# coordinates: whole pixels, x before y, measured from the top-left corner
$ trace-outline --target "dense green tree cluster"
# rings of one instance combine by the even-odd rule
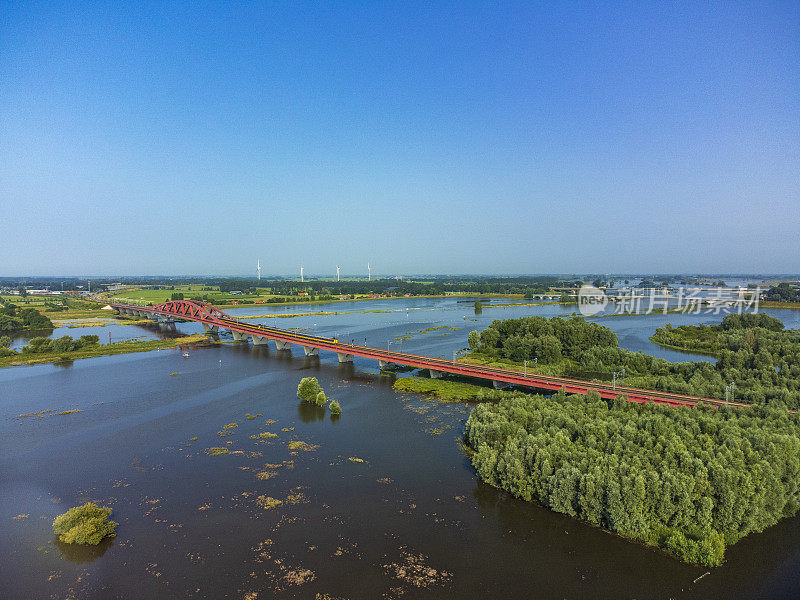
[[[21,309],[18,306],[11,303],[5,303],[0,310],[0,332],[9,332],[27,329],[53,329],[54,325],[50,319],[33,308]]]
[[[317,378],[315,377],[302,378],[298,386],[297,396],[304,401],[319,407],[324,407],[328,399]],[[334,414],[339,414],[341,411],[339,404],[331,400],[331,409]],[[339,411],[337,413],[334,408]]]
[[[297,395],[304,401],[312,403],[317,403],[317,399],[321,393],[324,398],[324,392],[321,387],[317,378],[315,377],[306,377],[301,379],[298,388]]]
[[[752,532],[759,532],[796,511],[800,502],[800,420],[787,412],[761,407],[742,409],[680,409],[629,403],[620,398],[607,403],[596,394],[570,397],[561,392],[550,398],[514,393],[495,404],[480,404],[474,408],[466,424],[465,439],[480,478],[522,499],[538,501],[550,509],[584,519],[596,525],[665,549],[688,562],[717,566],[722,560],[725,548]]]
[[[563,357],[577,360],[587,349],[595,347],[618,347],[617,337],[609,329],[593,323],[589,323],[580,318],[553,318],[549,320],[544,317],[536,317],[493,321],[487,329],[481,332],[478,345],[473,349],[484,354],[506,358],[517,361],[537,359],[546,363],[558,362]]]
[[[786,282],[784,282],[772,287],[764,293],[764,299],[768,301],[781,302],[789,302],[800,303],[800,287],[791,285]]]
[[[468,337],[472,351],[490,358],[517,361],[537,359],[540,365],[550,365],[550,374],[605,381],[611,379],[613,373],[625,373],[624,384],[635,387],[721,399],[730,397],[741,402],[800,408],[800,331],[784,330],[781,321],[765,314],[727,315],[720,325],[685,326],[674,328],[670,325],[657,329],[651,340],[656,343],[688,351],[710,354],[719,357],[716,363],[701,361],[675,363],[648,355],[619,348],[615,334],[605,327],[576,318],[552,318],[534,317],[494,322],[478,336]]]

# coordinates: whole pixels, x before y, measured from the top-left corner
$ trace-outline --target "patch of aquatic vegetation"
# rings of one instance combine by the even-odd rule
[[[281,431],[286,432],[292,431],[296,428],[292,427],[285,427],[281,429]]]
[[[363,459],[358,457],[348,457],[348,459],[350,462],[359,463],[363,463],[367,462]]]
[[[31,515],[28,514],[19,514],[11,518],[14,520],[16,520],[18,521],[26,519]]]
[[[465,401],[479,398],[488,391],[486,387],[459,382],[415,377],[398,378],[393,385],[394,389],[401,392],[412,392],[430,395],[440,400],[452,402]]]
[[[431,435],[441,435],[453,426],[448,424],[449,425],[444,425],[440,427],[426,429],[425,432]]]
[[[309,444],[303,441],[297,440],[288,442],[288,447],[291,452],[292,451],[300,450],[308,452],[316,450],[319,448],[319,445],[315,445]]]
[[[197,441],[198,439],[198,437],[193,437],[188,439],[190,440],[188,441]]]
[[[287,496],[285,502],[287,504],[298,504],[305,503],[309,502],[308,498],[303,494],[301,487],[295,487]]]
[[[266,425],[271,425],[277,422],[276,420],[272,419],[267,419],[265,422]]]
[[[229,454],[230,452],[228,448],[224,447],[210,447],[205,450],[207,454],[214,456],[217,455]]]
[[[171,376],[178,376],[179,374],[180,373],[174,372],[169,375]]]
[[[267,480],[278,475],[277,471],[273,471],[265,470],[257,473],[256,474],[257,479],[262,480]]]
[[[223,429],[231,429],[236,428],[239,426],[238,423],[234,422],[228,424],[223,426]]]
[[[436,585],[443,585],[452,580],[452,573],[435,569],[426,564],[428,556],[411,552],[405,547],[400,547],[401,560],[382,565],[387,574],[403,582],[418,588],[427,588]]]
[[[42,418],[46,415],[66,415],[80,413],[85,411],[79,409],[70,409],[62,411],[58,411],[55,409],[49,409],[33,413],[23,414],[19,415],[18,418],[29,418],[33,417]]]
[[[261,509],[268,510],[274,508],[283,504],[283,501],[265,495],[261,495],[256,498],[256,503]]]
[[[278,435],[274,433],[270,432],[261,432],[263,433],[255,434],[250,436],[251,439],[265,439],[274,438],[278,437]]]
[[[19,418],[26,418],[35,417],[42,418],[44,415],[57,412],[54,409],[44,410],[39,412],[24,414],[19,415]]]
[[[263,417],[263,415],[261,414],[252,415],[248,413],[246,415],[246,419],[249,420],[253,420],[259,417]]]

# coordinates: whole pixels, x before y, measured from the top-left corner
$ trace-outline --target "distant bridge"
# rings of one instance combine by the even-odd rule
[[[714,406],[728,405],[735,406],[748,406],[747,404],[630,387],[536,374],[497,368],[368,347],[340,342],[336,339],[291,332],[286,330],[241,322],[209,304],[200,302],[183,300],[148,306],[111,304],[112,308],[121,313],[157,320],[161,318],[170,322],[176,318],[200,322],[207,333],[216,333],[221,329],[230,331],[235,341],[246,343],[250,338],[255,346],[266,345],[270,340],[275,343],[277,350],[290,350],[293,345],[302,346],[307,356],[318,356],[320,350],[335,352],[340,363],[353,361],[355,356],[377,360],[381,371],[393,365],[401,365],[424,369],[428,369],[432,378],[438,378],[448,373],[491,381],[498,388],[509,384],[550,391],[563,390],[567,393],[584,395],[593,390],[605,399],[612,399],[623,393],[630,402],[641,403],[651,402],[675,407],[684,406],[692,407],[701,402]]]

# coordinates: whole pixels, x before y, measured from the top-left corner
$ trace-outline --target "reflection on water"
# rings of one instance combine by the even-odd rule
[[[327,411],[326,407],[303,401],[298,403],[298,407],[297,412],[299,417],[303,423],[309,423],[324,420]]]
[[[114,537],[106,537],[97,545],[75,544],[67,544],[62,542],[56,537],[53,542],[59,552],[60,557],[72,563],[88,563],[93,562],[104,556],[114,543]]]

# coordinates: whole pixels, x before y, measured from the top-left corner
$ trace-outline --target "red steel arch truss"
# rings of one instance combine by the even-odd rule
[[[178,300],[141,308],[145,310],[158,312],[160,314],[172,315],[183,318],[208,322],[216,322],[222,319],[230,319],[231,317],[222,311],[207,303],[190,300]]]

